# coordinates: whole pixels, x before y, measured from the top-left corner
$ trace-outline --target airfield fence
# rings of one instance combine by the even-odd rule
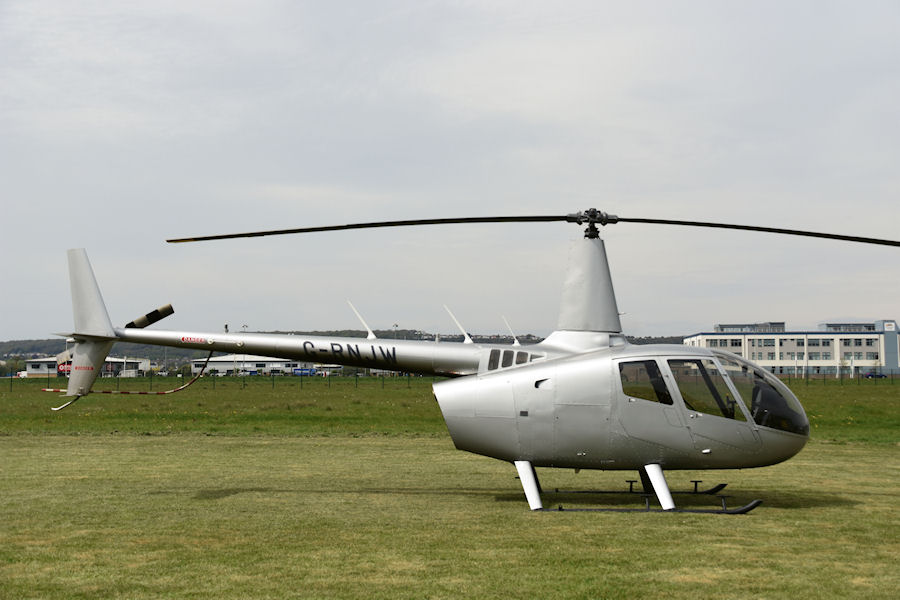
[[[347,376],[267,375],[223,376],[203,376],[193,386],[213,390],[220,386],[259,389],[264,386],[281,390],[296,388],[298,392],[308,389],[337,386],[352,388],[379,387],[383,389],[402,387],[408,388],[415,384],[432,383],[445,378],[439,377],[398,374],[358,375]],[[786,374],[776,375],[789,386],[804,385],[838,386],[851,385],[864,386],[895,385],[895,381],[900,380],[900,374],[893,372],[879,377],[867,377],[862,374],[853,375],[815,374],[798,375]],[[94,390],[137,391],[161,391],[174,388],[184,383],[184,377],[149,375],[142,377],[114,377],[97,379]],[[40,388],[65,388],[67,377],[49,375],[45,377],[20,378],[9,377],[7,382],[0,384],[0,393],[29,390],[33,391]]]

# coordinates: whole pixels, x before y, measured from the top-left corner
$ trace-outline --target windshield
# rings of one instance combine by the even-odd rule
[[[809,435],[809,422],[798,399],[794,395],[779,379],[750,362],[727,352],[713,351],[734,384],[737,391],[749,409],[754,422],[761,426],[768,427],[802,435]]]

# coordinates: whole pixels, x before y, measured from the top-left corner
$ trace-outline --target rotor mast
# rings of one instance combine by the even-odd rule
[[[622,333],[622,329],[604,242],[599,237],[595,223],[590,222],[583,239],[573,242],[570,248],[568,269],[564,280],[558,325],[558,330],[600,332],[614,334]]]

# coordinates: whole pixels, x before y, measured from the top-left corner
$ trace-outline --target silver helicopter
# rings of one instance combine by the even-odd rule
[[[174,243],[380,227],[495,222],[569,222],[587,226],[584,238],[573,244],[564,285],[557,329],[541,343],[529,346],[473,343],[467,334],[463,343],[376,339],[370,328],[368,338],[319,337],[298,335],[148,330],[147,326],[172,313],[170,304],[122,327],[113,327],[84,249],[68,251],[74,322],[74,348],[57,359],[72,362],[68,387],[62,391],[69,399],[58,411],[89,393],[115,341],[227,352],[235,352],[446,377],[432,387],[453,442],[458,449],[514,463],[530,509],[544,510],[536,467],[638,471],[645,499],[645,508],[592,510],[650,510],[650,498],[655,496],[662,511],[677,510],[664,473],[670,470],[730,469],[760,467],[779,463],[797,454],[809,440],[809,421],[799,400],[778,378],[751,362],[729,352],[677,345],[632,345],[623,336],[606,253],[596,225],[630,222],[738,229],[898,246],[897,241],[743,225],[619,217],[593,209],[568,215],[455,218],[383,222],[241,233],[167,240]],[[745,513],[762,503],[759,499],[739,508],[727,508],[723,496],[721,509],[694,509],[689,512]],[[699,491],[695,482],[693,493],[718,493],[725,484]]]

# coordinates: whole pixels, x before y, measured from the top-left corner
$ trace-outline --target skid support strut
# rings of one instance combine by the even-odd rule
[[[646,473],[649,480],[663,510],[672,510],[676,508],[661,468],[660,464],[647,464],[643,469]]]
[[[530,461],[515,461],[515,465],[525,494],[531,510],[542,510],[543,507],[536,475]]]

